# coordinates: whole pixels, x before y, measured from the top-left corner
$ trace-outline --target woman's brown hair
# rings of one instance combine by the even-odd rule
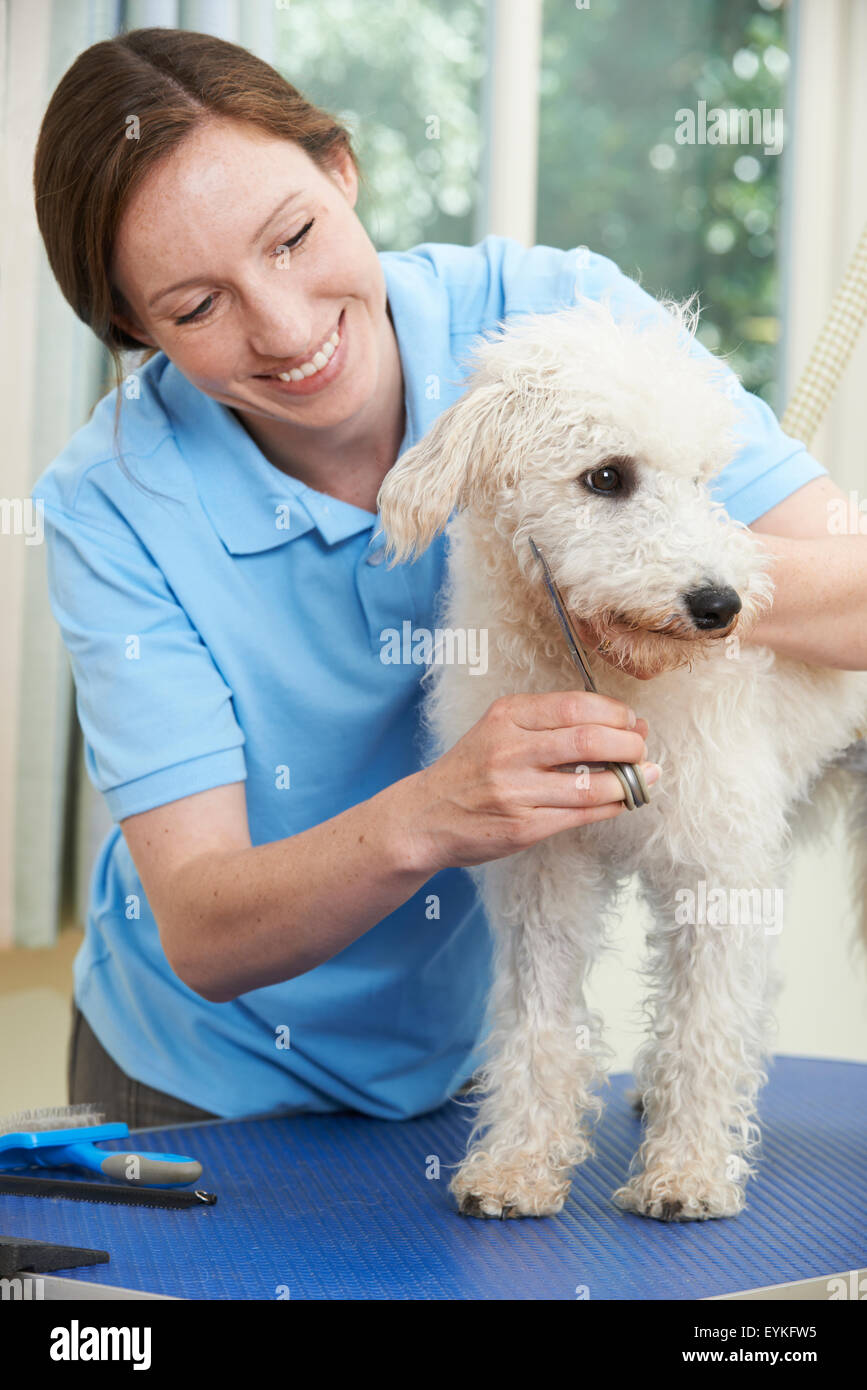
[[[37,220],[51,268],[61,290],[79,318],[90,327],[111,355],[117,389],[116,444],[123,382],[122,350],[142,349],[142,363],[155,354],[113,323],[112,314],[130,312],[109,276],[114,241],[127,201],[149,171],[202,122],[217,117],[238,120],[297,144],[324,173],[347,154],[363,179],[347,130],[330,114],[312,104],[272,67],[242,47],[206,34],[165,28],[139,29],[92,45],[77,57],[54,91],[42,121],[34,159],[34,187]]]

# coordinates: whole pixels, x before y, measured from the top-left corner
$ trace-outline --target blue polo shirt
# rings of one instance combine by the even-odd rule
[[[93,866],[85,939],[74,964],[75,998],[101,1043],[129,1076],[224,1117],[267,1111],[355,1109],[377,1117],[399,1119],[430,1111],[454,1093],[480,1063],[490,965],[489,930],[469,874],[455,867],[436,874],[416,895],[336,956],[302,976],[217,1004],[199,997],[173,974],[118,821],[205,789],[244,780],[253,845],[284,839],[336,815],[422,767],[427,756],[419,725],[421,665],[381,661],[383,629],[436,628],[446,542],[441,535],[415,564],[384,566],[378,516],[307,486],[269,463],[230,410],[193,387],[163,354],[157,354],[123,388],[121,448],[131,480],[117,462],[113,438],[115,392],[105,397],[38,481],[32,496],[43,504],[50,602],[70,657],[88,772],[115,819]],[[404,253],[379,253],[403,368],[407,418],[402,454],[464,390],[465,353],[481,331],[520,311],[548,312],[574,302],[575,294],[609,295],[616,313],[659,313],[656,303],[610,261],[581,247],[564,251],[490,235],[475,247],[425,243]],[[825,469],[780,428],[771,410],[731,381],[745,407],[743,449],[713,486],[732,516],[747,524]]]

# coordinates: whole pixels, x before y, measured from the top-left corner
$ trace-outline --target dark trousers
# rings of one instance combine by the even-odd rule
[[[105,1123],[125,1122],[131,1129],[182,1124],[195,1120],[221,1118],[131,1078],[118,1066],[96,1037],[83,1014],[74,1002],[68,1056],[68,1090],[69,1104],[92,1103],[105,1114]]]

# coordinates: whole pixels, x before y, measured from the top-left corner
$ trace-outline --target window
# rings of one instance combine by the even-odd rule
[[[311,100],[327,108],[349,128],[368,188],[360,187],[357,211],[378,250],[402,250],[427,240],[473,244],[478,196],[478,172],[482,147],[481,82],[485,66],[485,0],[401,0],[400,4],[363,3],[353,0],[297,0],[277,12],[275,66]]]
[[[582,244],[613,259],[652,294],[672,293],[682,298],[699,288],[703,310],[700,338],[710,350],[725,355],[748,389],[776,405],[777,344],[779,333],[778,221],[781,201],[782,127],[788,65],[785,13],[779,0],[591,0],[587,9],[559,0],[544,0],[542,41],[537,242],[563,247]],[[752,117],[744,130],[728,111],[757,111],[764,119],[763,135]],[[729,143],[711,142],[725,130]],[[724,124],[712,114],[717,110],[727,113]]]

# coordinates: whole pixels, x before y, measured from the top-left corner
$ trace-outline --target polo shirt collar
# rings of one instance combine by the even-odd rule
[[[201,392],[169,361],[164,361],[158,389],[182,456],[191,468],[199,498],[221,540],[231,554],[250,554],[277,548],[315,528],[329,546],[380,524],[380,516],[314,489],[271,464],[229,408]],[[431,270],[405,254],[380,253],[403,372],[406,428],[398,456],[421,439],[443,406],[437,390],[430,392],[429,383],[453,377],[456,371],[450,352],[448,294]]]

